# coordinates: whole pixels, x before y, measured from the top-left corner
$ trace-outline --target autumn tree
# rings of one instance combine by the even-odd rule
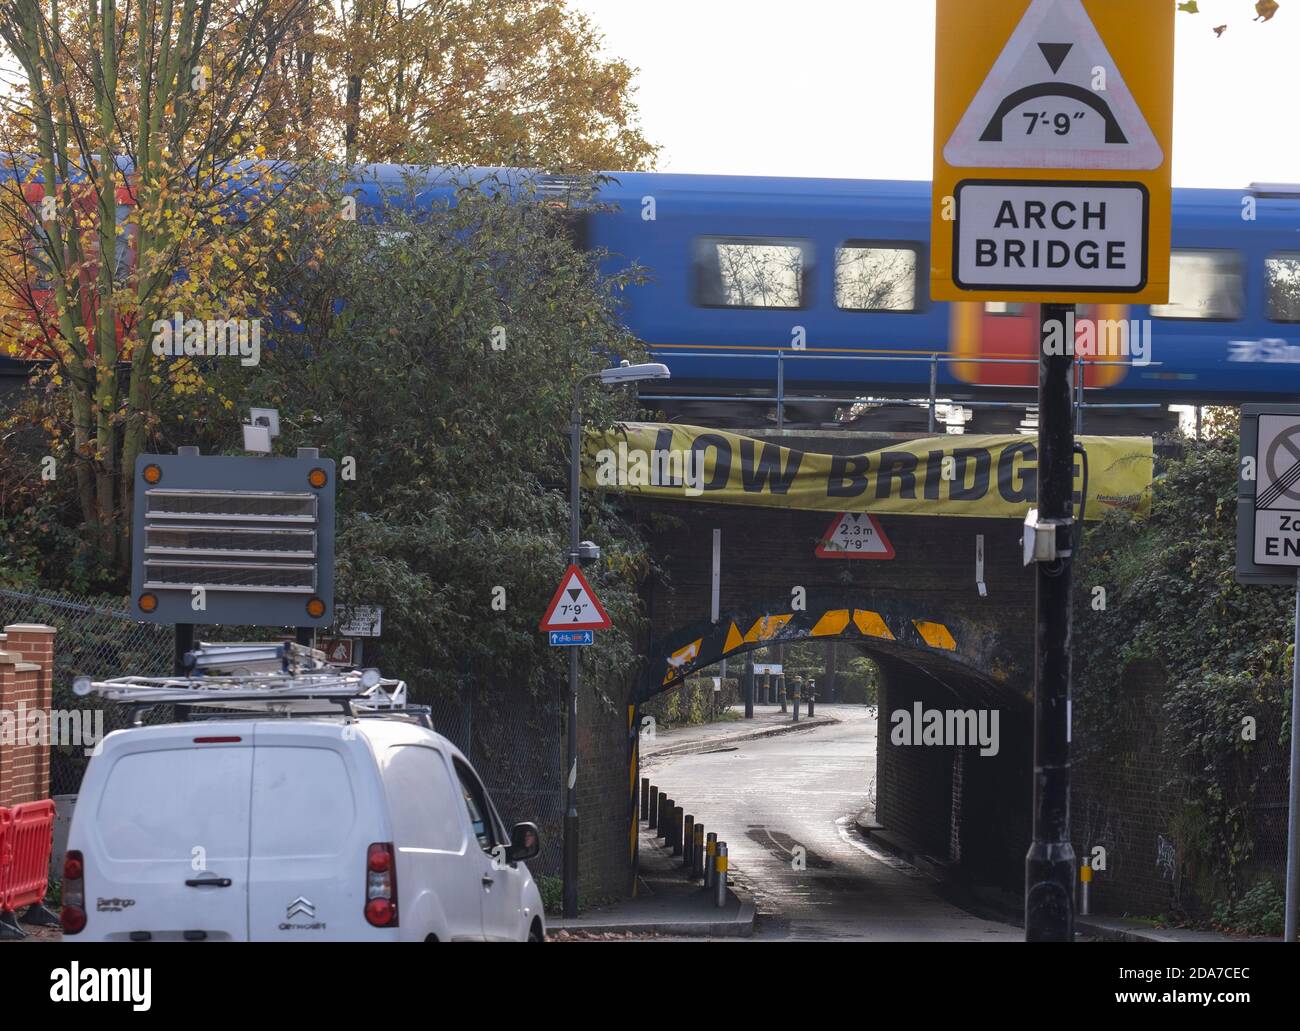
[[[153,326],[180,313],[185,320],[232,320],[256,313],[268,294],[267,257],[282,249],[293,218],[294,172],[265,159],[284,145],[269,117],[265,86],[271,69],[299,26],[309,0],[106,0],[71,7],[57,0],[16,0],[0,7],[0,66],[18,69],[0,92],[0,183],[0,347],[20,357],[45,360],[53,405],[46,422],[52,453],[72,468],[83,522],[110,568],[126,567],[133,461],[145,447],[158,393],[201,391],[200,363],[195,357],[158,358],[152,345]]]
[[[652,164],[658,150],[638,128],[631,66],[602,54],[602,37],[585,14],[567,8],[563,0],[315,0],[299,14],[301,30],[276,64],[276,89],[287,99],[282,116],[330,140],[344,161],[531,166],[558,170],[643,169]]]

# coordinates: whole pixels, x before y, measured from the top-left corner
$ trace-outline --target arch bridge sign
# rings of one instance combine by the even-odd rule
[[[932,296],[940,301],[1167,302],[1170,240],[1174,4],[1156,0],[939,0],[937,15],[935,161],[932,231]]]

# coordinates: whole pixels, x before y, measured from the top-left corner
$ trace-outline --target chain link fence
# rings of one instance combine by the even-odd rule
[[[538,823],[543,851],[528,865],[535,875],[559,875],[561,868],[563,814],[562,781],[562,708],[558,700],[520,699],[502,692],[474,690],[469,684],[454,692],[426,692],[408,682],[411,702],[430,706],[434,727],[471,759],[508,826],[523,820]],[[82,674],[100,680],[128,674],[162,676],[173,671],[174,633],[171,627],[139,622],[126,609],[125,598],[93,597],[51,591],[29,592],[0,589],[0,627],[16,623],[40,623],[56,627],[53,708],[80,711],[95,727],[101,718],[104,734],[126,727],[129,721],[125,710],[96,696],[76,697],[71,692],[73,678]],[[89,759],[81,745],[60,745],[52,746],[50,795],[77,794]],[[196,640],[277,640],[280,634],[267,628],[205,627],[196,630]],[[145,723],[164,723],[175,717],[169,706],[146,711]],[[402,678],[401,670],[384,670],[386,675]]]
[[[129,725],[124,710],[95,696],[78,698],[70,691],[73,678],[82,674],[102,679],[130,672],[142,675],[165,675],[171,671],[173,660],[173,637],[169,628],[135,621],[125,609],[124,599],[112,597],[90,597],[52,592],[23,592],[0,589],[0,627],[16,623],[45,624],[56,628],[53,686],[53,708],[79,711],[96,726],[102,717],[104,734]],[[76,794],[89,759],[81,745],[60,744],[51,747],[50,794]],[[154,713],[153,720],[160,721],[166,714]]]
[[[434,728],[459,748],[481,776],[507,827],[526,820],[538,824],[541,840],[541,853],[527,864],[534,876],[559,876],[562,870],[563,799],[562,708],[558,702],[512,698],[504,705],[502,692],[475,692],[471,687],[458,694],[421,698],[419,689],[411,687],[411,701],[430,706]]]

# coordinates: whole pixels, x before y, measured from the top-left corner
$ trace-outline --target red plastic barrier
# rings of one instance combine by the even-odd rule
[[[5,890],[7,883],[7,873],[10,863],[11,846],[10,839],[10,830],[13,820],[12,812],[9,808],[0,807],[0,912],[7,911],[3,905],[5,897]]]
[[[12,912],[22,907],[43,901],[47,887],[50,856],[52,847],[55,804],[51,799],[0,810],[0,911]]]

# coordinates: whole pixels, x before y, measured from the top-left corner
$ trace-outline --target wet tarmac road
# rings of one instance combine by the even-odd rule
[[[1024,933],[1018,927],[976,917],[945,900],[933,879],[863,841],[853,819],[865,805],[875,773],[876,722],[869,709],[859,706],[818,705],[818,712],[836,716],[840,724],[729,745],[724,750],[650,759],[642,771],[728,844],[734,879],[752,895],[759,915],[754,938],[770,940],[896,941],[932,940],[983,941],[1021,941]]]

